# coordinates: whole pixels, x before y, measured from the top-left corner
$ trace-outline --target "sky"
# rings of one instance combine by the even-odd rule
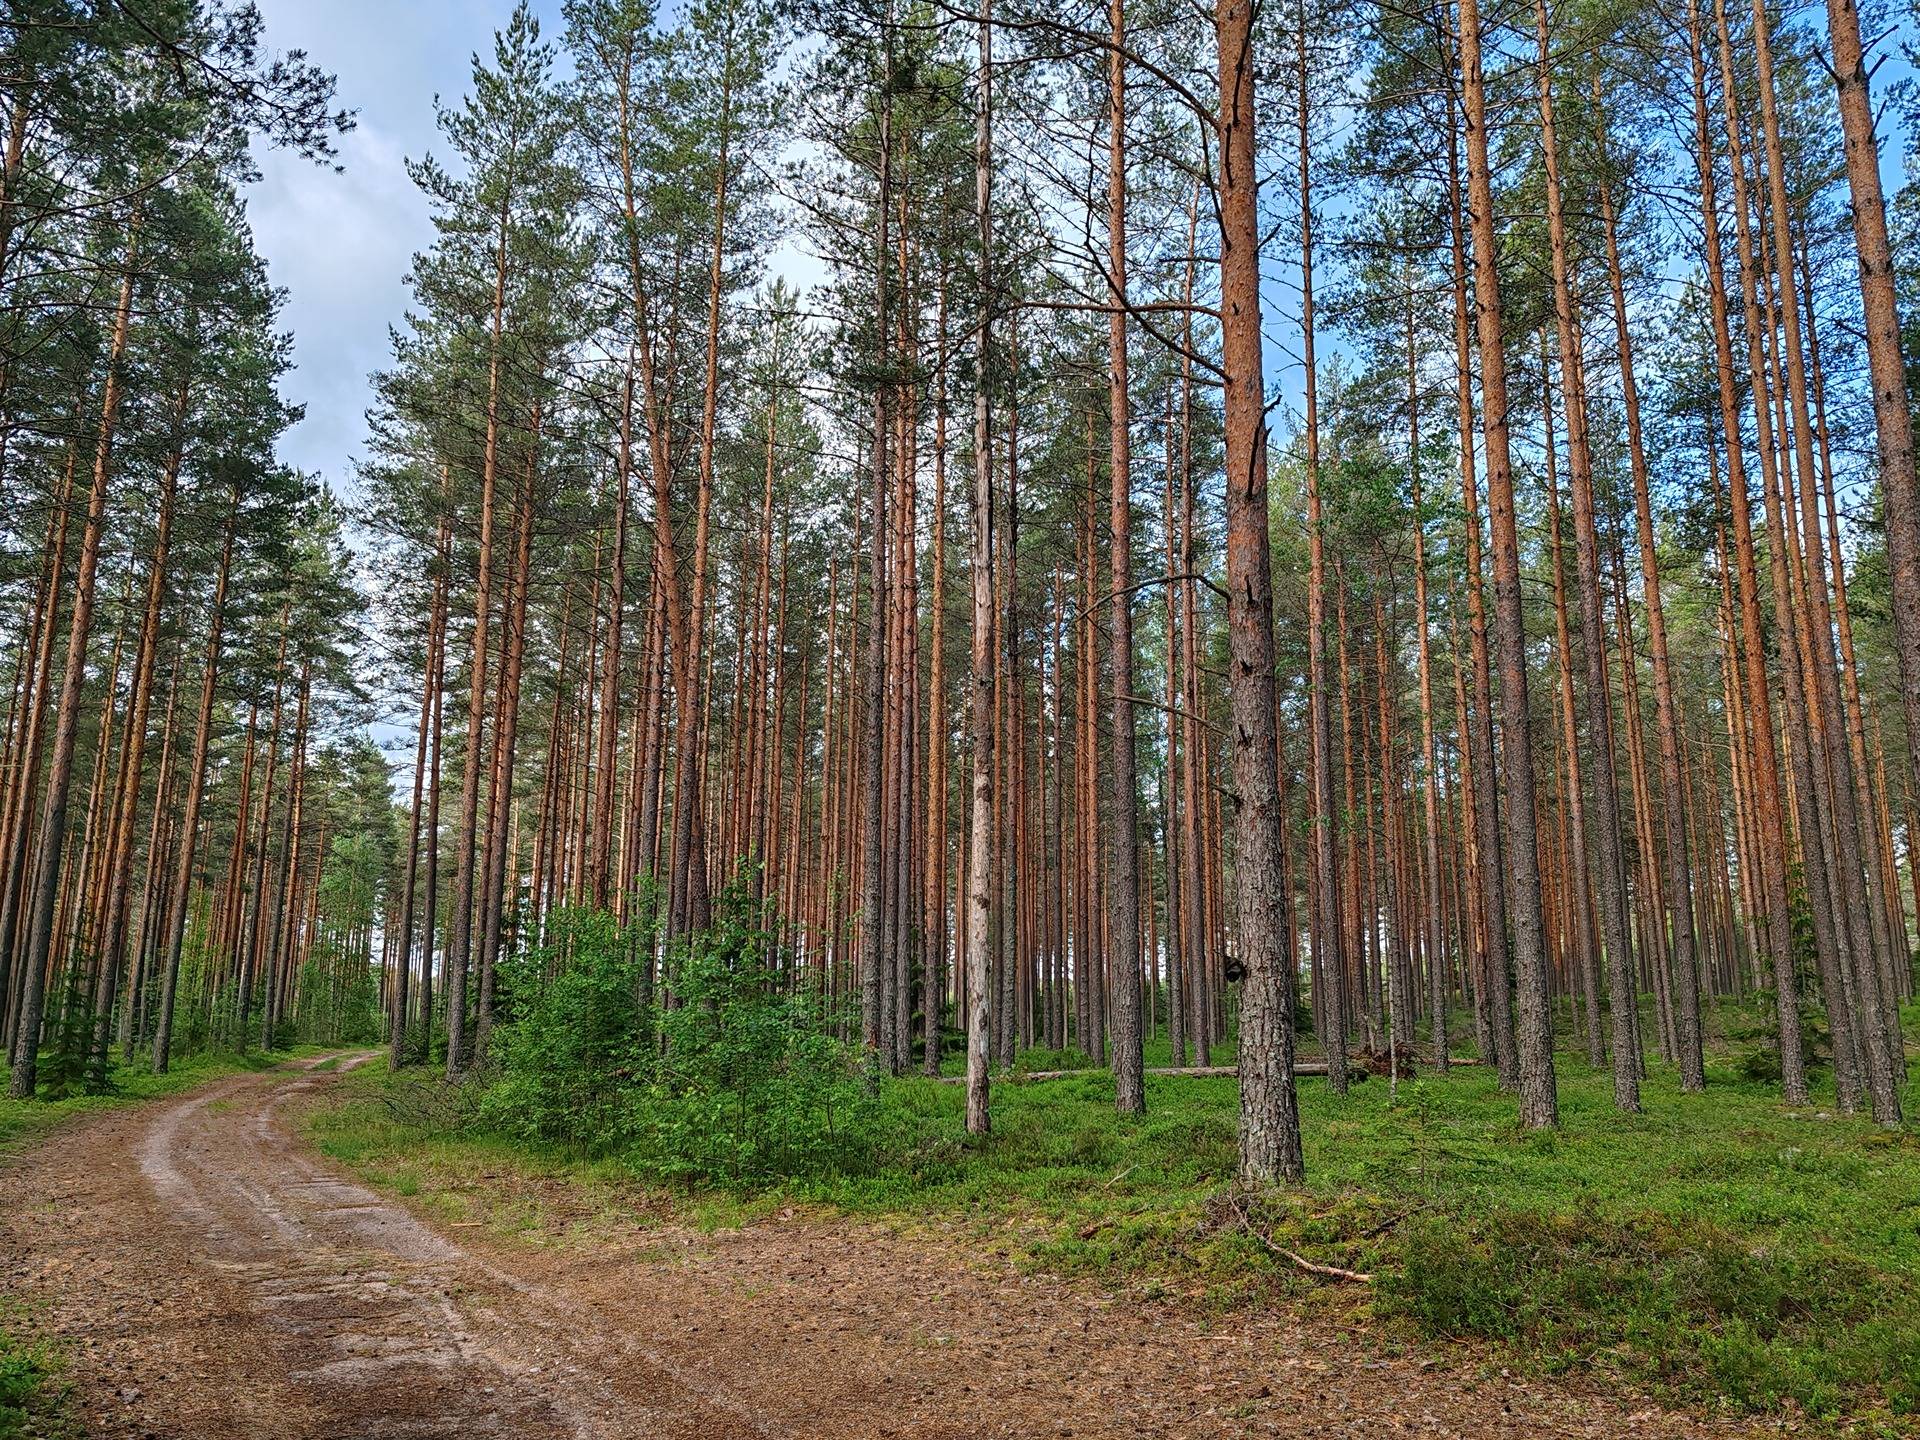
[[[365,456],[370,373],[387,364],[390,327],[401,322],[409,298],[405,278],[412,255],[430,243],[433,231],[425,202],[406,175],[405,160],[437,148],[434,97],[457,101],[468,87],[472,54],[490,51],[494,29],[505,22],[514,0],[258,0],[272,50],[304,49],[313,62],[338,75],[339,103],[356,112],[357,128],[341,141],[339,175],[280,151],[257,156],[264,178],[248,192],[256,239],[275,283],[290,292],[282,323],[294,336],[295,369],[282,385],[287,396],[305,407],[305,418],[281,441],[281,458],[352,493],[354,464]],[[1289,403],[1297,399],[1290,288],[1269,289],[1269,377]],[[789,243],[769,258],[769,269],[805,285],[819,277],[819,263]],[[1886,117],[1882,161],[1890,191],[1900,184],[1903,143],[1893,116]],[[1911,69],[1896,51],[1875,77],[1877,100]],[[560,0],[534,0],[548,39],[561,38]],[[1278,272],[1269,256],[1270,288]]]
[[[406,278],[413,255],[429,246],[433,232],[427,204],[406,173],[406,161],[441,148],[434,118],[436,94],[453,104],[467,91],[473,52],[490,52],[493,32],[508,16],[512,0],[257,0],[266,24],[266,43],[275,53],[298,49],[338,78],[338,104],[357,113],[355,129],[339,141],[340,174],[285,152],[263,151],[255,156],[263,178],[246,195],[258,249],[267,261],[272,282],[289,293],[280,324],[293,335],[295,369],[282,380],[282,394],[305,408],[304,418],[279,440],[282,461],[322,477],[344,496],[356,495],[355,465],[366,457],[371,373],[388,364],[391,327],[402,322],[409,298]],[[405,706],[375,719],[370,733],[389,758],[397,794],[414,740]],[[558,0],[540,0],[536,7],[548,37],[559,38]]]
[[[405,161],[437,147],[434,95],[454,101],[466,91],[471,54],[490,48],[493,31],[507,16],[510,0],[259,0],[269,46],[276,51],[304,49],[314,63],[338,75],[340,105],[357,112],[357,127],[340,142],[340,175],[280,151],[258,155],[263,180],[249,190],[249,211],[272,281],[290,292],[282,323],[293,335],[296,368],[282,386],[289,398],[305,406],[306,416],[281,442],[282,459],[350,491],[353,463],[364,457],[370,374],[390,357],[389,327],[399,322],[407,305],[406,275],[412,255],[430,243],[432,232],[426,204],[405,173]],[[537,7],[549,37],[559,38],[558,0],[543,0]]]

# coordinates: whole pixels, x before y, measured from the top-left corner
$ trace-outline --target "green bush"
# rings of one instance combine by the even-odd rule
[[[715,925],[679,956],[667,1007],[656,1017],[661,1037],[659,1057],[634,1111],[633,1163],[643,1172],[664,1178],[736,1184],[778,1177],[792,1178],[864,1166],[873,1156],[880,1107],[853,1048],[835,1038],[810,987],[794,988],[768,965],[774,941],[759,925],[744,891],[735,886],[717,898]]]
[[[1779,1085],[1782,1075],[1775,994],[1771,989],[1757,991],[1739,1000],[1724,1002],[1719,1008],[1721,1036],[1743,1079],[1762,1085]],[[1800,1009],[1802,1065],[1809,1077],[1821,1074],[1830,1069],[1832,1056],[1831,1037],[1824,1010],[1803,1000]]]
[[[490,1057],[497,1068],[480,1101],[478,1124],[517,1139],[560,1145],[578,1153],[622,1156],[642,1175],[684,1182],[729,1184],[828,1173],[870,1162],[880,1110],[851,1047],[836,1039],[815,997],[770,965],[777,952],[743,887],[733,886],[715,898],[715,921],[707,932],[669,946],[660,1006],[653,1006],[647,972],[655,945],[650,927],[621,925],[605,911],[570,910],[554,916],[542,946],[502,968],[500,1016]]]
[[[481,1099],[481,1121],[514,1137],[604,1154],[628,1139],[630,1110],[647,1062],[646,1027],[640,985],[644,935],[621,925],[609,911],[561,910],[550,920],[543,945],[501,967],[499,1007],[508,1020],[494,1031],[492,1055],[500,1070]]]
[[[68,965],[65,983],[59,995],[49,997],[52,1012],[47,1045],[37,1067],[37,1080],[47,1098],[56,1099],[82,1092],[86,1087],[87,1053],[90,1042],[93,1018],[88,995],[80,983],[81,963]]]

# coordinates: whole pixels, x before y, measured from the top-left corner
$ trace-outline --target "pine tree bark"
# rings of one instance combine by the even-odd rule
[[[1600,587],[1600,565],[1594,509],[1592,466],[1573,292],[1572,266],[1563,213],[1551,74],[1552,68],[1546,0],[1535,0],[1539,102],[1555,315],[1573,509],[1579,626],[1585,671],[1586,744],[1594,763],[1588,768],[1595,829],[1593,855],[1608,985],[1612,1040],[1614,1104],[1621,1112],[1638,1113],[1640,1059],[1634,1025],[1636,1010],[1635,971],[1627,918],[1628,900]]]
[[[469,693],[464,745],[460,817],[455,834],[455,875],[447,947],[445,986],[448,1014],[447,1072],[450,1078],[458,1078],[468,1065],[467,1011],[469,966],[472,952],[476,851],[479,823],[479,789],[486,710],[489,629],[493,602],[494,525],[499,456],[503,341],[507,275],[508,214],[503,200],[495,249],[495,280],[490,322],[488,380],[482,468],[477,565],[469,669]]]
[[[1792,453],[1801,506],[1804,543],[1799,565],[1807,634],[1803,662],[1811,679],[1809,714],[1827,763],[1819,772],[1832,820],[1841,916],[1854,929],[1852,978],[1858,997],[1858,1024],[1868,1037],[1869,1080],[1875,1118],[1883,1124],[1898,1124],[1905,1065],[1891,989],[1893,966],[1883,929],[1873,921],[1882,911],[1878,867],[1872,860],[1871,818],[1863,814],[1850,750],[1844,738],[1824,552],[1821,542],[1813,436],[1793,254],[1783,148],[1774,85],[1770,24],[1763,4],[1755,3],[1753,37],[1765,154],[1774,295],[1785,362],[1786,397],[1791,409]],[[1782,499],[1788,494],[1782,465]],[[1791,505],[1782,519],[1792,525]]]
[[[1204,920],[1205,875],[1203,798],[1209,779],[1199,680],[1200,591],[1195,576],[1195,485],[1192,460],[1195,411],[1193,389],[1193,313],[1198,195],[1197,187],[1189,211],[1188,260],[1183,288],[1180,418],[1181,445],[1179,463],[1180,508],[1179,583],[1181,610],[1181,685],[1184,750],[1181,772],[1181,853],[1185,868],[1182,885],[1183,958],[1187,969],[1185,992],[1188,1031],[1199,1064],[1210,1063],[1211,1025],[1208,1017],[1212,996],[1209,937]]]
[[[705,755],[705,685],[699,683],[695,654],[706,642],[710,515],[715,473],[721,326],[730,197],[736,39],[732,26],[734,12],[729,10],[724,46],[713,204],[713,240],[708,278],[706,355],[703,381],[691,585],[684,630],[677,642],[686,658],[684,684],[676,684],[678,710],[674,820],[675,846],[671,879],[670,932],[676,935],[705,933],[710,921],[702,778]]]
[[[1448,182],[1459,451],[1462,485],[1469,652],[1473,670],[1472,706],[1466,711],[1466,751],[1474,835],[1474,860],[1481,939],[1476,984],[1476,1035],[1484,1023],[1502,1088],[1518,1090],[1520,1079],[1512,1012],[1505,867],[1498,815],[1493,729],[1493,693],[1482,573],[1480,511],[1475,454],[1472,360],[1473,298],[1467,268],[1468,232],[1459,171],[1455,93],[1448,85]]]
[[[864,721],[861,734],[861,792],[863,838],[859,933],[862,1041],[870,1068],[880,1066],[882,1043],[892,1035],[891,1019],[883,1007],[887,992],[883,970],[893,963],[883,944],[886,927],[883,899],[887,854],[884,760],[888,639],[888,493],[890,485],[888,381],[882,380],[875,385],[870,456],[871,482],[869,553],[870,616],[864,682]],[[888,363],[888,289],[892,151],[891,118],[891,32],[887,39],[887,80],[883,83],[878,116],[877,194],[874,206],[875,311],[876,363],[883,371]]]
[[[1347,1089],[1347,1025],[1345,920],[1341,912],[1332,749],[1331,712],[1326,647],[1327,572],[1324,541],[1325,521],[1320,490],[1320,444],[1313,302],[1313,214],[1310,183],[1310,115],[1303,11],[1296,58],[1298,145],[1302,239],[1301,268],[1304,438],[1308,515],[1309,562],[1308,629],[1311,745],[1313,773],[1312,823],[1317,906],[1316,935],[1322,951],[1317,974],[1325,994],[1317,999],[1319,1036],[1327,1054],[1329,1087],[1338,1095]]]
[[[1126,217],[1127,213],[1125,0],[1109,0],[1108,256],[1110,447],[1110,529],[1109,663],[1112,746],[1109,777],[1109,897],[1113,943],[1113,1065],[1117,1110],[1124,1114],[1145,1113],[1144,1068],[1141,1026],[1136,749],[1137,744],[1133,692],[1133,654],[1131,574],[1131,423],[1128,358]]]
[[[248,1019],[252,997],[249,984],[258,989],[262,1000],[261,1047],[269,1048],[273,1037],[272,996],[269,987],[271,957],[263,941],[268,902],[268,869],[272,821],[275,802],[274,784],[281,739],[291,604],[290,598],[283,601],[278,624],[279,632],[265,770],[261,789],[260,813],[253,846],[253,875],[249,886],[251,902],[240,948],[243,970],[249,981],[243,984],[241,1015],[243,1026]]]
[[[937,355],[934,377],[934,496],[931,545],[933,568],[930,601],[930,668],[927,704],[927,789],[925,895],[925,968],[923,1018],[923,1073],[931,1077],[939,1074],[941,1022],[948,947],[947,883],[948,863],[948,815],[947,778],[949,723],[945,661],[946,536],[948,421],[948,274],[942,264],[935,324]]]
[[[1421,735],[1423,829],[1422,838],[1424,922],[1423,934],[1431,1034],[1431,1064],[1444,1074],[1450,1061],[1446,1014],[1449,995],[1441,885],[1439,779],[1434,719],[1424,507],[1422,490],[1421,415],[1415,323],[1415,290],[1409,273],[1405,325],[1407,347],[1409,436],[1408,461],[1414,552],[1415,615]]]
[[[979,309],[975,324],[972,542],[969,560],[971,576],[971,691],[972,791],[967,876],[966,995],[966,1127],[969,1134],[984,1135],[990,1131],[988,1002],[992,880],[990,863],[993,808],[993,543],[994,535],[990,391],[992,368],[992,135],[993,69],[991,0],[982,0],[979,20],[974,162]]]
[[[612,902],[613,834],[619,731],[622,626],[624,617],[625,576],[632,454],[633,377],[630,366],[624,378],[614,496],[615,514],[606,598],[606,619],[593,816],[593,840],[589,865],[589,890],[593,907],[606,910]]]
[[[997,879],[999,898],[993,1002],[995,1062],[1011,1067],[1016,1055],[1019,970],[1023,954],[1020,933],[1020,863],[1022,850],[1017,833],[1024,690],[1019,664],[1019,544],[1018,385],[1010,382],[1005,396],[1006,480],[1003,509],[995,516],[996,565],[1000,571],[996,631],[1000,669],[995,701],[1001,730],[997,753],[1000,768]],[[1017,330],[1008,322],[1006,373],[1014,383],[1019,373]],[[1095,1057],[1104,1061],[1104,1026],[1108,1008],[1103,987],[1097,1017],[1103,1033]],[[1097,702],[1097,678],[1089,672],[1089,717]],[[1089,596],[1088,632],[1097,624],[1097,607]],[[1089,790],[1090,815],[1098,814],[1098,788]]]
[[[1626,426],[1650,656],[1655,688],[1657,742],[1660,756],[1665,851],[1665,902],[1673,949],[1674,983],[1680,1007],[1675,1017],[1682,1090],[1693,1094],[1705,1088],[1699,992],[1700,975],[1684,787],[1681,776],[1681,726],[1666,625],[1640,408],[1611,185],[1602,180],[1599,197]],[[1606,130],[1602,120],[1599,134],[1605,146]],[[1596,78],[1595,103],[1598,109],[1600,97]]]
[[[485,871],[483,882],[477,1010],[473,1044],[473,1055],[484,1060],[493,1023],[497,968],[512,899],[508,853],[513,814],[512,781],[517,742],[526,638],[526,621],[531,574],[535,475],[542,427],[538,405],[531,425],[531,445],[519,494],[513,567],[509,580],[510,601],[505,619],[500,675],[500,692],[494,740]]]
[[[32,1098],[37,1084],[37,1060],[48,970],[53,951],[55,915],[65,845],[74,757],[86,674],[86,654],[91,631],[99,557],[124,380],[123,369],[129,336],[142,218],[137,210],[128,231],[120,286],[108,351],[93,469],[70,616],[67,652],[55,720],[48,778],[43,797],[39,847],[32,876],[20,999],[13,1045],[10,1093],[16,1099]]]
[[[1167,1005],[1170,1062],[1174,1068],[1184,1067],[1186,1057],[1186,1003],[1183,970],[1185,963],[1182,876],[1184,858],[1179,829],[1179,791],[1182,762],[1180,739],[1182,721],[1178,685],[1180,648],[1179,595],[1182,584],[1177,553],[1175,419],[1170,395],[1166,423],[1167,450],[1164,491],[1164,555],[1169,579],[1164,598],[1164,646],[1166,654],[1164,699],[1166,743],[1164,779],[1161,801],[1164,818]],[[1054,693],[1058,694],[1058,576],[1057,571],[1053,637]]]
[[[1260,235],[1251,0],[1218,0],[1214,13],[1219,93],[1219,206],[1221,237],[1221,348],[1224,396],[1230,711],[1237,916],[1243,981],[1239,1031],[1240,1177],[1251,1186],[1301,1181],[1304,1170],[1294,1072],[1294,1021],[1284,933],[1274,696],[1274,663],[1260,289]]]
[[[1884,1071],[1885,1057],[1862,1021],[1855,991],[1854,912],[1841,895],[1843,861],[1827,784],[1825,737],[1817,713],[1820,701],[1801,590],[1787,474],[1776,444],[1785,445],[1785,400],[1769,352],[1778,335],[1771,312],[1762,237],[1753,232],[1754,204],[1749,186],[1734,76],[1731,29],[1724,0],[1716,0],[1715,9],[1735,219],[1735,238],[1748,340],[1749,366],[1767,530],[1776,640],[1780,655],[1795,833],[1800,837],[1802,862],[1836,1057],[1836,1075],[1851,1069],[1852,1080],[1841,1079],[1842,1106],[1853,1108],[1862,1082],[1873,1095],[1876,1070]],[[1777,403],[1779,431],[1776,437],[1771,399]]]
[[[1874,415],[1893,603],[1891,607],[1911,775],[1920,783],[1920,480],[1916,476],[1911,414],[1874,115],[1856,0],[1826,0],[1831,63],[1842,130]]]
[[[168,575],[171,537],[180,472],[184,459],[184,433],[190,382],[183,377],[177,396],[175,413],[176,439],[162,470],[154,540],[150,554],[145,602],[129,700],[125,746],[114,805],[103,889],[105,910],[98,950],[97,981],[92,998],[93,1028],[87,1063],[90,1082],[97,1087],[105,1083],[110,1031],[126,937],[135,825],[143,773],[150,703]]]
[[[1528,1128],[1552,1128],[1558,1120],[1548,976],[1545,957],[1525,629],[1509,444],[1508,404],[1478,0],[1459,0],[1463,98],[1468,144],[1468,208],[1472,219],[1475,307],[1481,368],[1482,422],[1490,516],[1495,632],[1503,716],[1501,776],[1507,815],[1506,875],[1518,1003],[1517,1036],[1520,1118]]]
[[[19,757],[7,796],[4,896],[0,896],[0,1021],[4,1021],[4,1052],[10,1056],[14,1019],[11,1004],[19,977],[16,967],[21,916],[33,900],[27,859],[32,851],[34,807],[42,766],[43,738],[69,537],[72,487],[79,446],[77,439],[69,442],[62,480],[55,496],[51,535],[28,650],[22,654],[21,666],[30,671],[22,701],[25,711]]]
[[[430,876],[438,847],[437,801],[438,722],[445,641],[448,579],[445,553],[450,541],[451,506],[446,492],[450,484],[450,468],[443,466],[441,508],[434,553],[434,578],[429,611],[422,699],[410,809],[407,862],[399,920],[399,945],[390,1015],[389,1066],[397,1070],[407,1062],[406,1039],[409,1020],[409,981],[413,953],[417,884],[419,880],[423,793],[428,781],[430,754],[434,773],[434,813],[426,827],[427,864]],[[423,1022],[431,1023],[431,968],[433,948],[433,884],[426,886],[427,900],[421,988]]]
[[[186,784],[184,813],[181,820],[179,856],[169,908],[165,958],[160,974],[159,1008],[151,1058],[153,1071],[163,1073],[168,1069],[181,954],[193,873],[194,844],[202,804],[222,646],[224,620],[241,498],[240,484],[236,481],[225,524],[221,555],[209,609],[209,622],[194,743]]]
[[[1805,1105],[1809,1097],[1803,1053],[1786,871],[1786,839],[1753,555],[1749,495],[1735,386],[1727,294],[1720,240],[1712,144],[1709,136],[1702,20],[1698,0],[1687,0],[1695,127],[1695,152],[1705,238],[1704,254],[1716,358],[1717,394],[1726,459],[1739,582],[1741,639],[1744,652],[1746,708],[1751,717],[1753,788],[1758,825],[1768,947],[1773,975],[1784,1095],[1789,1104]]]
[[[1597,950],[1593,928],[1583,769],[1577,723],[1572,653],[1563,561],[1563,530],[1554,450],[1551,382],[1543,372],[1542,381],[1546,480],[1559,681],[1559,706],[1567,837],[1563,874],[1567,895],[1565,908],[1570,917],[1573,943],[1577,946],[1583,994],[1588,1062],[1597,1070],[1606,1062]]]

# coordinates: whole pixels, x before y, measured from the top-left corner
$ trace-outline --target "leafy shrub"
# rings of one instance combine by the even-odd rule
[[[835,1038],[810,988],[787,989],[787,979],[767,964],[775,949],[742,888],[735,886],[716,898],[714,926],[679,955],[668,1005],[656,1016],[661,1038],[660,1055],[634,1109],[633,1163],[644,1172],[667,1178],[735,1183],[861,1167],[871,1159],[880,1110],[853,1048]]]
[[[1775,993],[1769,989],[1757,991],[1737,1002],[1728,1002],[1720,1006],[1722,1037],[1735,1058],[1741,1078],[1769,1086],[1779,1085],[1782,1075]],[[1804,1000],[1800,1007],[1802,1066],[1810,1074],[1817,1074],[1831,1065],[1831,1036],[1824,1010]]]
[[[502,966],[500,1006],[509,1021],[495,1028],[492,1054],[500,1073],[481,1100],[481,1120],[515,1137],[601,1153],[617,1147],[629,1134],[628,1113],[647,1060],[640,979],[645,936],[621,925],[610,912],[575,908],[557,912],[549,923],[543,945]]]
[[[90,995],[80,982],[81,963],[69,965],[62,992],[56,997],[50,997],[51,1021],[47,1045],[37,1067],[37,1079],[47,1099],[57,1099],[89,1089],[105,1087],[91,1083],[88,1060],[95,1014],[90,1004]]]
[[[743,887],[734,885],[717,897],[711,929],[668,947],[665,985],[656,1008],[648,981],[655,943],[649,926],[621,926],[608,911],[573,910],[557,913],[540,948],[502,967],[500,1014],[492,1050],[495,1073],[479,1103],[479,1124],[517,1138],[594,1154],[619,1154],[645,1176],[686,1182],[732,1184],[825,1173],[869,1162],[880,1113],[852,1047],[835,1039],[815,997],[770,965],[777,952]]]

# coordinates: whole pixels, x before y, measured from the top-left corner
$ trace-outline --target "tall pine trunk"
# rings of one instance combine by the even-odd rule
[[[972,764],[965,949],[966,1071],[966,1127],[969,1134],[989,1133],[989,969],[992,881],[993,757],[993,499],[990,386],[992,371],[992,133],[993,69],[991,0],[981,0],[974,160],[979,311],[975,322],[972,534],[969,561],[971,584],[971,718]]]
[[[210,607],[195,737],[186,785],[185,804],[179,831],[179,851],[168,915],[165,956],[160,973],[160,996],[151,1063],[157,1073],[168,1069],[182,947],[190,895],[199,816],[203,800],[223,636],[223,627],[241,495],[237,481],[226,518],[221,555]]]
[[[1128,358],[1126,217],[1127,213],[1125,59],[1125,0],[1109,0],[1108,259],[1110,447],[1110,547],[1109,652],[1111,723],[1109,886],[1113,976],[1113,1068],[1118,1112],[1136,1114],[1145,1112],[1141,1017],[1137,827],[1136,730],[1133,697],[1133,654],[1131,572],[1131,425]]]
[[[1600,567],[1590,451],[1570,251],[1563,214],[1551,76],[1552,68],[1546,0],[1535,0],[1538,86],[1555,319],[1573,509],[1579,626],[1585,673],[1585,718],[1595,842],[1590,857],[1597,890],[1610,1005],[1614,1102],[1619,1111],[1638,1113],[1640,1056],[1636,1028],[1635,970],[1628,925],[1628,899],[1600,586]]]
[[[21,992],[12,1059],[10,1094],[17,1099],[34,1095],[47,973],[53,950],[57,900],[67,836],[68,809],[95,596],[99,556],[124,379],[123,368],[130,329],[141,219],[137,211],[129,230],[106,367],[93,470],[70,616],[67,651],[53,733],[53,747],[42,805],[40,841],[31,881]]]
[[[1475,311],[1481,367],[1482,417],[1491,536],[1495,645],[1498,653],[1503,720],[1500,777],[1506,803],[1506,881],[1518,1004],[1517,1031],[1520,1119],[1529,1128],[1552,1127],[1558,1120],[1549,989],[1544,941],[1529,692],[1519,550],[1510,457],[1507,385],[1478,0],[1459,0],[1463,99],[1468,143],[1468,208],[1472,225]],[[1489,928],[1502,921],[1491,915]]]
[[[1219,93],[1219,208],[1221,235],[1221,347],[1224,399],[1230,726],[1237,924],[1243,981],[1239,1031],[1240,1177],[1248,1184],[1300,1181],[1305,1174],[1295,1081],[1292,957],[1286,952],[1274,700],[1274,661],[1260,281],[1260,222],[1256,163],[1252,4],[1247,0],[1218,0],[1214,13]]]

